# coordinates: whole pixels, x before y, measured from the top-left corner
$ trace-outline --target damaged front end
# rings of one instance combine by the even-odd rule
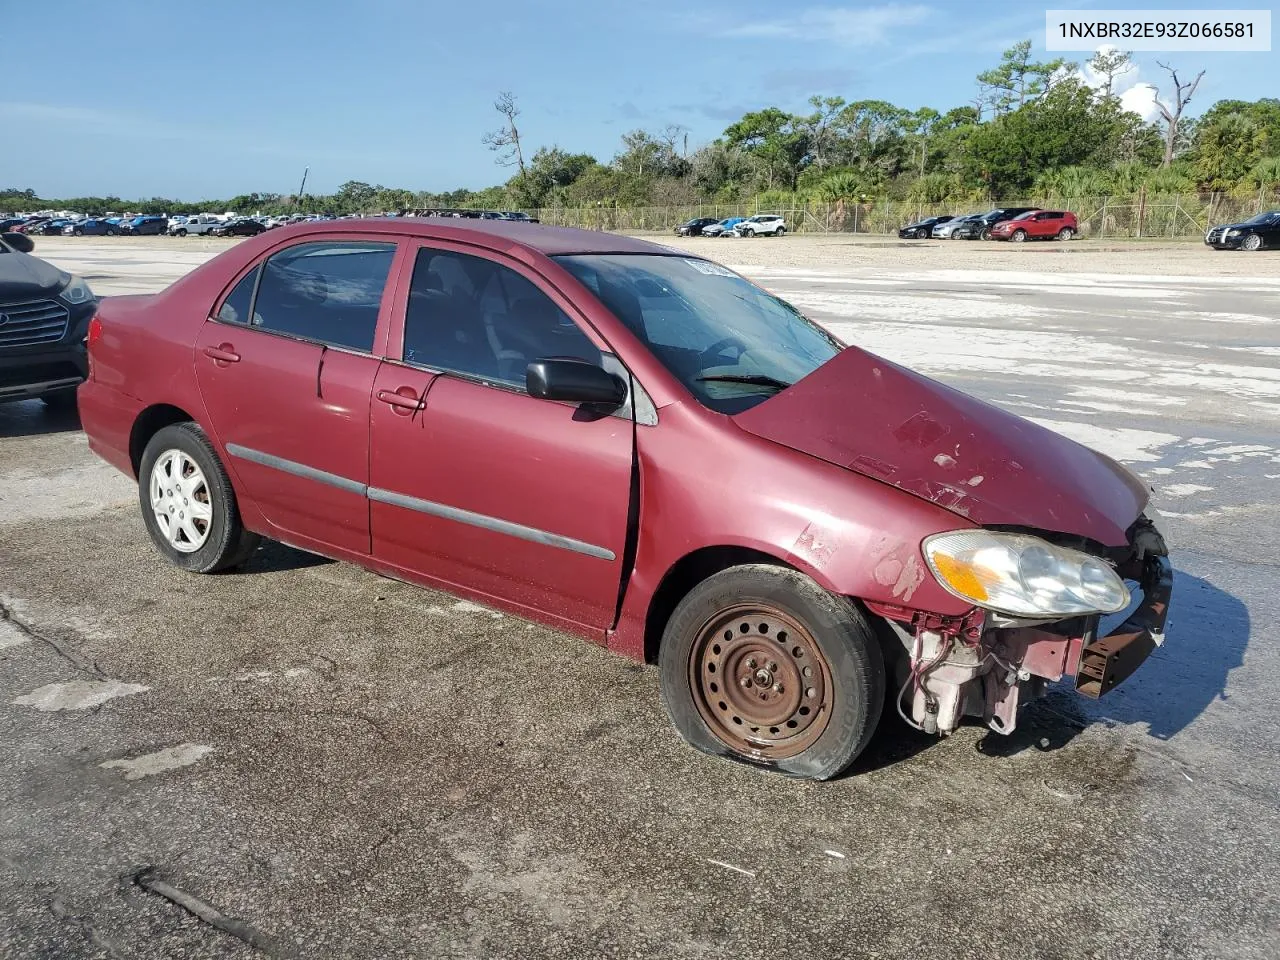
[[[1130,528],[1126,547],[1099,555],[1122,580],[1135,584],[1142,598],[1120,626],[1099,638],[1100,613],[1048,619],[974,607],[966,617],[943,617],[890,604],[868,603],[867,607],[887,620],[902,646],[903,655],[897,658],[897,709],[907,723],[927,733],[950,734],[965,717],[980,717],[991,729],[1008,735],[1016,728],[1019,705],[1042,694],[1048,683],[1072,677],[1078,692],[1093,699],[1102,696],[1129,677],[1161,643],[1172,589],[1172,568],[1163,539],[1145,515]]]

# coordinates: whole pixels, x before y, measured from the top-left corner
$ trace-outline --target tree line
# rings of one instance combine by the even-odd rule
[[[805,112],[789,112],[773,105],[746,113],[713,141],[689,152],[687,130],[677,125],[625,133],[617,153],[607,161],[547,144],[530,151],[516,95],[504,91],[494,103],[501,125],[483,138],[499,164],[513,171],[506,181],[478,191],[466,188],[434,194],[348,180],[331,195],[246,194],[227,199],[192,203],[159,197],[126,201],[114,196],[41,200],[30,190],[0,190],[0,210],[54,207],[94,214],[125,210],[145,213],[226,211],[347,213],[447,207],[510,209],[599,206],[671,206],[702,202],[732,203],[755,199],[764,204],[816,200],[837,203],[889,199],[936,205],[1034,197],[1046,200],[1148,193],[1182,194],[1215,192],[1273,197],[1280,188],[1280,99],[1220,100],[1194,119],[1186,113],[1205,71],[1190,75],[1162,62],[1168,80],[1156,105],[1160,115],[1153,123],[1124,108],[1116,84],[1135,67],[1128,52],[1102,50],[1088,62],[1095,83],[1086,83],[1077,65],[1060,59],[1035,61],[1029,39],[1004,52],[999,63],[978,75],[972,101],[943,111],[927,107],[911,110],[880,100],[849,100],[837,95],[813,95]]]

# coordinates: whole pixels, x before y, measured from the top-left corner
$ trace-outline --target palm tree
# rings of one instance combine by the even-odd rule
[[[855,199],[861,194],[861,183],[855,175],[846,172],[834,174],[826,178],[817,185],[816,191],[818,198],[826,202],[835,204],[834,226],[838,231],[843,229],[846,216],[846,202]]]

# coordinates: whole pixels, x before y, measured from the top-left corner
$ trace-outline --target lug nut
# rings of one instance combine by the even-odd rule
[[[750,669],[754,669],[757,665],[757,661],[753,658],[748,658],[745,662],[746,667]]]
[[[745,688],[751,686],[751,680],[745,677],[740,680],[740,685]]]
[[[776,662],[770,661],[767,666],[767,668],[771,673],[776,672],[778,668]]]
[[[783,692],[783,687],[780,683],[776,683],[773,687],[774,692],[780,694]]]

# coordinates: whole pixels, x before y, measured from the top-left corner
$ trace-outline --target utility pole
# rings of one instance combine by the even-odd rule
[[[305,183],[309,172],[309,166],[304,168],[304,172],[298,193],[298,204],[300,205],[305,187]]]

